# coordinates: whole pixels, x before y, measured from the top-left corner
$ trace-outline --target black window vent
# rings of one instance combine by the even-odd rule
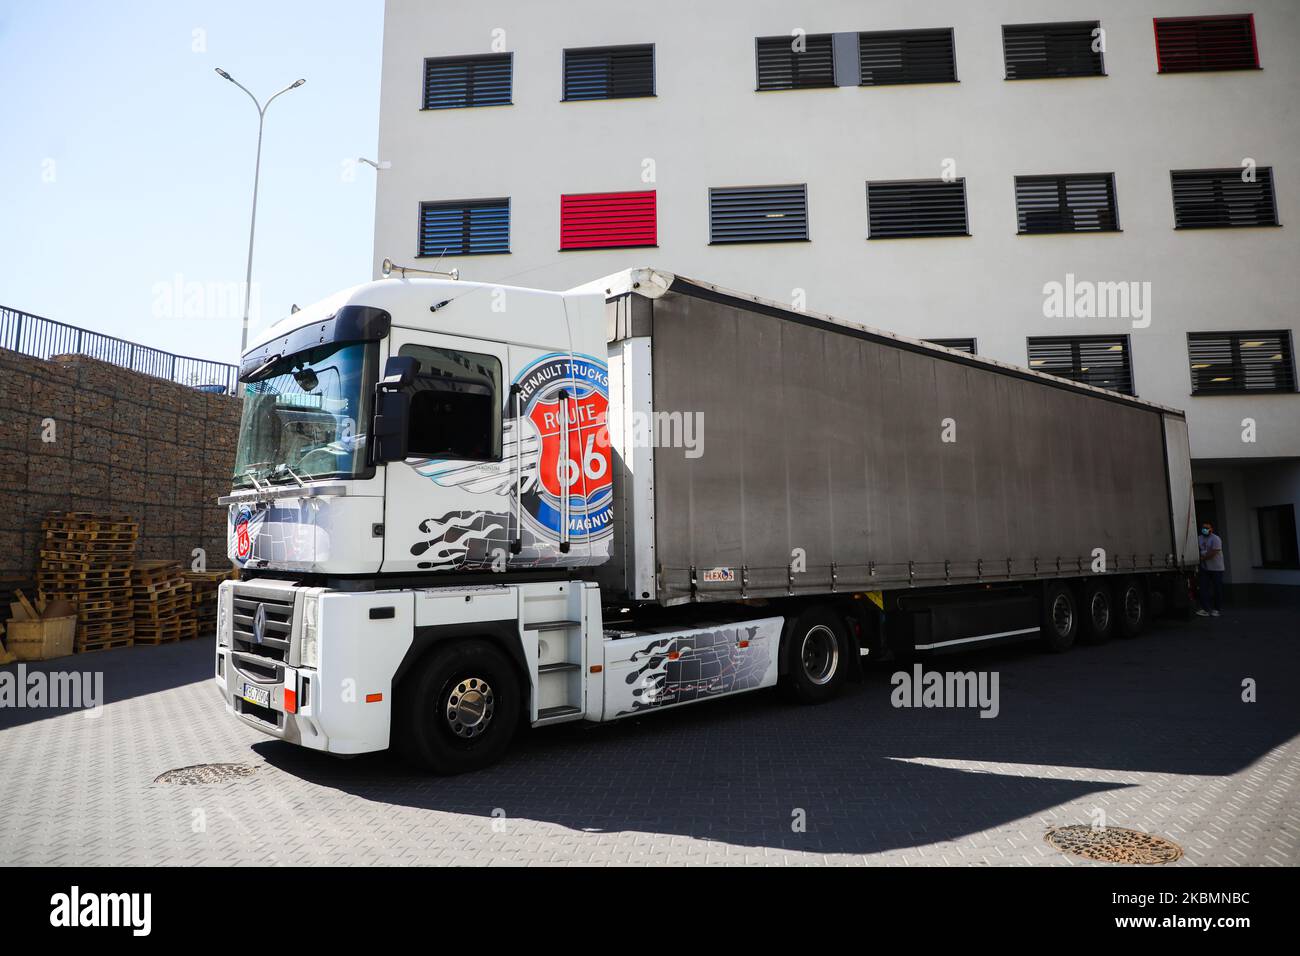
[[[1290,334],[1286,330],[1236,332],[1200,332],[1187,334],[1193,395],[1294,392],[1296,384]]]
[[[1032,337],[1028,341],[1028,354],[1031,369],[1085,384],[1130,395],[1134,394],[1127,336]]]
[[[903,84],[957,82],[953,33],[951,28],[919,30],[869,32],[859,33],[860,86],[871,86]]]
[[[1019,234],[1119,231],[1113,175],[1106,173],[1051,176],[1023,176],[1015,178],[1015,187]]]
[[[976,355],[976,340],[973,338],[937,338],[935,339],[926,339],[927,342],[972,355]]]
[[[968,232],[964,179],[946,180],[937,179],[867,183],[869,239],[920,237],[966,236]]]
[[[765,37],[756,39],[757,89],[761,91],[829,87],[835,86],[833,43],[831,34]]]
[[[714,244],[754,242],[799,241],[808,239],[808,226],[806,185],[711,188],[709,193],[710,211],[710,242]]]
[[[1006,78],[1011,80],[1105,75],[1099,37],[1093,33],[1101,28],[1098,21],[1017,25],[1003,26],[1003,34]]]
[[[564,100],[592,100],[655,96],[654,44],[572,49],[564,51]]]
[[[1180,170],[1171,172],[1176,228],[1217,228],[1279,225],[1271,167],[1256,167],[1251,171],[1244,167],[1209,170]]]
[[[442,109],[502,105],[510,105],[512,96],[512,54],[505,53],[471,56],[426,58],[424,62],[424,93],[423,108],[428,109]]]
[[[420,203],[419,255],[424,256],[442,256],[509,253],[509,229],[510,215],[508,199]]]

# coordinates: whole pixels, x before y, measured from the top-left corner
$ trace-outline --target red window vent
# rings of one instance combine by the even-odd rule
[[[656,190],[629,192],[561,195],[561,249],[582,249],[655,246],[657,239]]]
[[[1174,18],[1155,18],[1154,23],[1158,71],[1162,73],[1259,69],[1259,63],[1253,14],[1240,15]]]

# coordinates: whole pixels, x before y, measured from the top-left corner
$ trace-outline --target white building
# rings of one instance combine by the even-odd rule
[[[470,279],[561,289],[634,265],[649,265],[916,337],[973,340],[979,354],[1116,387],[1189,412],[1198,511],[1221,529],[1232,584],[1300,584],[1295,518],[1300,502],[1300,408],[1293,342],[1300,298],[1300,5],[1292,0],[711,0],[437,3],[387,0],[380,139],[375,260],[439,259]]]

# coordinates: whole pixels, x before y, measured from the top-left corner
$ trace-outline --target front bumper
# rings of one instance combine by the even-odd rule
[[[390,741],[392,679],[413,638],[413,592],[332,592],[260,581],[223,584],[224,624],[216,648],[214,677],[230,714],[243,723],[267,735],[308,748],[336,754],[357,754],[388,749]],[[240,629],[249,616],[232,613],[237,603],[247,609],[251,602],[277,607],[280,619],[290,622],[287,641],[251,643]],[[302,605],[308,593],[318,597],[318,649],[314,667],[302,666]]]

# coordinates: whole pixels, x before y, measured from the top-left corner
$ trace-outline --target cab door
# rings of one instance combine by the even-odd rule
[[[511,543],[517,532],[513,507],[517,457],[507,453],[507,408],[510,398],[510,353],[506,344],[446,334],[396,328],[391,332],[390,356],[413,357],[420,365],[410,389],[410,419],[407,460],[386,465],[383,572],[426,572],[444,570],[504,570],[511,554]]]

